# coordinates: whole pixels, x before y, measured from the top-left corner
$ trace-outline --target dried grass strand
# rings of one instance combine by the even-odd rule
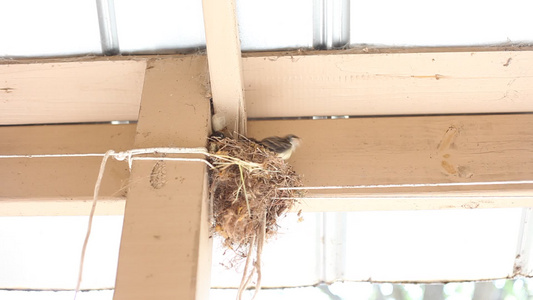
[[[262,272],[261,267],[261,262],[263,247],[265,241],[266,229],[266,210],[263,216],[263,217],[263,219],[260,234],[257,238],[258,238],[257,248],[256,255],[255,267],[257,274],[257,280],[254,294],[251,300],[254,300],[257,295],[261,289]]]
[[[239,170],[240,174],[241,182],[244,194],[245,197],[248,214],[251,218],[252,217],[250,208],[250,204],[249,202],[247,193],[246,188],[246,184],[244,178],[242,167],[241,165],[237,165],[239,166]]]
[[[255,238],[254,238],[249,246],[248,256],[247,256],[245,265],[241,282],[239,287],[237,296],[237,300],[241,300],[242,298],[242,294],[248,285],[254,272],[255,268],[250,272],[250,275],[246,275],[248,274],[248,270],[251,264],[250,265],[253,250],[255,242]]]

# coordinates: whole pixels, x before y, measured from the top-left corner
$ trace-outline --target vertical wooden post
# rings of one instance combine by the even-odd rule
[[[211,244],[208,237],[207,180],[206,165],[200,162],[166,161],[134,161],[132,168],[127,199],[115,290],[114,300],[135,299],[206,299],[209,291],[210,279]],[[149,61],[147,66],[135,143],[135,148],[156,147],[204,147],[209,131],[209,103],[205,96],[205,73],[207,69],[205,56],[189,56]]]
[[[242,63],[240,43],[237,19],[235,7],[235,0],[203,0],[204,23],[205,29],[207,54],[208,58],[211,87],[215,111],[216,114],[225,118],[227,127],[230,133],[238,132],[246,136],[246,122],[247,118],[246,114],[244,98]]]

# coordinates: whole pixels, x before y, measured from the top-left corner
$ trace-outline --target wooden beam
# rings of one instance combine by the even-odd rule
[[[206,165],[200,162],[166,161],[137,161],[133,161],[121,243],[114,299],[207,299],[210,283],[210,265],[211,249],[208,230],[207,179]],[[144,84],[139,122],[136,131],[135,148],[162,147],[205,147],[208,135],[210,115],[209,102],[205,95],[205,87],[202,79],[206,66],[205,57],[192,56],[182,59],[153,61],[149,63]]]
[[[235,0],[202,0],[203,7],[207,54],[208,58],[211,90],[215,113],[219,119],[224,119],[230,133],[235,131],[245,135],[246,133],[246,122],[247,118],[244,104],[243,79],[241,52]],[[223,128],[215,128],[215,130],[219,130]]]
[[[533,112],[533,63],[533,51],[466,51],[462,52],[343,54],[339,52],[317,52],[312,55],[265,54],[245,57],[242,61],[247,115],[251,118],[266,118],[292,116],[454,114],[476,113]],[[8,64],[0,64],[0,102],[3,108],[0,112],[0,124],[28,124],[125,120],[136,120],[142,84],[147,57],[131,57],[131,62],[119,57],[108,61],[58,62],[25,63],[20,61]],[[240,66],[240,58],[236,44],[213,40],[219,38],[226,41],[230,38],[222,34],[208,37],[208,52],[211,69],[211,84],[217,112],[222,106],[236,117],[242,97]],[[228,5],[227,1],[210,1],[206,9],[211,10],[211,5]],[[156,59],[172,59],[184,56],[164,56]],[[205,26],[222,28],[222,22]]]
[[[332,120],[282,120],[249,122],[249,135],[256,138],[293,133],[303,137],[303,144],[289,161],[303,177],[306,186],[467,182],[533,179],[533,134],[529,128],[533,128],[533,115],[529,114],[498,115],[360,118]],[[479,187],[445,187],[329,190],[311,191],[301,207],[307,211],[423,209],[501,207],[525,207],[533,205],[533,187],[529,185],[502,185]],[[0,202],[2,215],[35,214],[37,209],[25,210],[29,202],[36,208],[42,200],[80,201],[90,199],[100,160],[99,158],[71,158],[59,160],[46,158],[0,159]],[[134,125],[57,125],[47,126],[0,127],[0,154],[77,153],[83,150],[102,153],[109,149],[129,149],[133,147]],[[127,165],[123,162],[116,162],[122,171],[107,171],[104,180],[103,199],[116,199],[128,178]],[[57,214],[86,214],[87,210],[73,204]],[[64,175],[60,177],[50,176],[50,172]],[[49,214],[49,210],[43,209],[43,214]],[[112,131],[120,129],[122,134]]]
[[[296,134],[303,139],[303,143],[290,161],[298,172],[305,175],[305,186],[329,186],[422,183],[528,180],[533,180],[533,131],[527,129],[533,128],[533,115],[477,115],[473,116],[388,117],[343,119],[331,120],[301,120],[255,121],[249,128],[249,136],[259,139],[272,135]],[[444,191],[471,191],[473,187],[429,188],[416,189],[417,192]],[[408,193],[416,190],[408,188],[400,191]],[[373,193],[380,191],[373,189]]]
[[[57,158],[30,158],[0,159],[0,201],[10,201],[12,209],[17,208],[13,204],[33,198],[40,199],[46,199],[50,201],[75,200],[85,201],[91,199],[95,181],[97,177],[101,157],[61,157]],[[68,154],[101,154],[110,149],[117,151],[124,151],[132,148],[135,134],[135,125],[123,125],[93,124],[86,125],[17,126],[0,127],[0,155]],[[129,174],[128,164],[110,159],[107,168],[101,187],[101,195],[109,199],[123,198],[126,194]],[[66,214],[75,213],[65,205],[63,210],[58,210],[57,213]],[[14,210],[8,214],[19,215],[27,212]],[[74,214],[86,214],[91,209],[78,211]],[[77,204],[72,208],[81,208],[85,206]],[[48,210],[43,209],[43,213]]]
[[[311,187],[412,184],[455,183],[532,180],[533,153],[533,132],[524,129],[533,127],[533,115],[478,115],[472,116],[395,117],[325,120],[287,120],[250,122],[249,136],[260,139],[267,136],[292,133],[301,137],[304,141],[302,146],[290,160],[298,173],[303,175],[305,185]],[[320,211],[323,206],[329,211],[348,210],[430,209],[457,208],[520,207],[533,205],[533,184],[521,185],[422,187],[314,190],[310,191],[309,199],[303,200],[301,209],[305,211]]]
[[[70,199],[58,199],[59,197],[52,199],[36,197],[29,199],[13,198],[9,199],[0,199],[0,217],[5,216],[87,216],[91,210],[92,205],[92,201],[88,195],[85,197],[73,197]],[[97,207],[95,211],[95,215],[123,215],[126,201],[125,197],[108,197],[103,199],[99,199]],[[93,181],[87,180],[87,184],[93,184],[94,189],[94,178]]]
[[[18,62],[7,64],[0,64],[0,101],[2,108],[0,115],[0,125],[11,124],[73,123],[109,121],[116,120],[133,120],[137,119],[146,62],[134,60],[118,60],[116,61],[93,61],[36,63],[22,64]]]
[[[0,159],[0,211],[2,216],[73,215],[86,215],[90,212],[92,203],[92,193],[102,157],[27,158]],[[92,125],[65,125],[0,127],[0,155],[73,154],[101,154],[110,149],[121,151],[132,149],[135,135],[135,125],[90,124]],[[98,202],[96,215],[123,215],[129,174],[128,164],[109,159],[100,192],[105,197]]]
[[[438,114],[455,114],[533,111],[533,68],[533,51],[520,52],[479,52],[382,54],[290,56],[272,57],[255,57],[245,58],[243,64],[244,68],[248,115],[251,118],[293,117],[298,116],[387,115]]]
[[[530,184],[527,188],[520,188],[520,189],[504,186],[485,190],[475,189],[469,192],[455,192],[457,191],[407,193],[397,192],[386,192],[372,193],[368,191],[364,193],[350,193],[345,191],[341,191],[336,194],[320,194],[320,192],[313,192],[307,197],[299,201],[298,205],[294,207],[293,211],[314,212],[319,212],[326,211],[330,212],[353,211],[376,211],[380,210],[384,211],[395,210],[429,210],[452,209],[472,209],[495,208],[528,207],[533,206],[533,188]]]

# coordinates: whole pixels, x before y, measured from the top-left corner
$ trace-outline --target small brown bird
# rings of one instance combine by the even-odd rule
[[[301,143],[301,139],[295,135],[291,134],[284,137],[272,136],[274,137],[268,137],[258,142],[258,143],[262,145],[273,152],[277,153],[277,156],[285,160],[289,159],[289,158],[295,150]]]

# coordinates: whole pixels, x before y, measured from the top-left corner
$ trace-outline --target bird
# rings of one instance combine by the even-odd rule
[[[301,144],[301,140],[297,135],[290,134],[283,137],[274,136],[265,138],[257,143],[272,151],[276,153],[278,157],[282,158],[284,160],[288,160],[297,147]]]

